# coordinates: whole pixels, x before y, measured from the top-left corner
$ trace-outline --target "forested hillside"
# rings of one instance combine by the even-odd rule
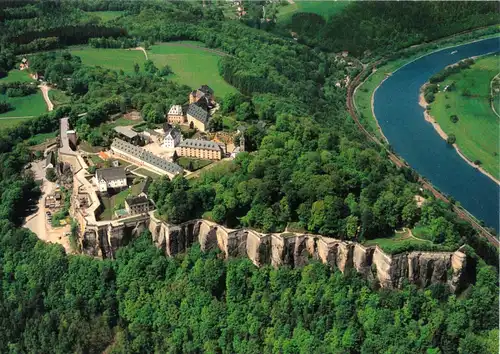
[[[417,209],[414,196],[421,193],[412,170],[395,168],[381,148],[364,140],[345,110],[346,89],[335,84],[358,71],[339,62],[334,54],[228,20],[218,8],[193,2],[109,2],[96,0],[73,2],[6,2],[0,9],[0,78],[19,62],[18,53],[29,54],[33,69],[67,95],[71,103],[0,133],[0,352],[147,352],[288,353],[363,352],[494,353],[498,346],[498,316],[497,251],[477,236],[470,225],[458,220],[447,205],[424,193],[427,203]],[[20,226],[26,209],[40,194],[32,176],[22,168],[32,159],[26,139],[38,134],[56,131],[59,118],[67,115],[81,138],[91,145],[108,146],[111,142],[110,127],[102,125],[112,114],[140,110],[147,123],[160,123],[171,104],[184,102],[190,89],[169,80],[167,67],[158,69],[152,61],[132,67],[128,73],[84,65],[78,56],[64,50],[53,53],[40,51],[88,42],[112,46],[151,45],[159,41],[196,40],[227,54],[219,63],[219,74],[240,92],[218,98],[222,114],[235,114],[246,129],[244,133],[247,151],[192,180],[158,178],[149,191],[157,206],[159,217],[173,224],[202,216],[232,227],[245,226],[268,232],[284,230],[286,226],[359,242],[392,234],[396,228],[417,226],[427,231],[432,250],[453,250],[467,242],[470,255],[478,259],[477,282],[458,297],[449,295],[446,288],[436,285],[422,291],[408,285],[401,291],[384,291],[350,273],[344,276],[315,263],[302,269],[258,269],[246,260],[223,261],[217,254],[202,255],[197,248],[176,259],[168,259],[148,241],[147,234],[119,251],[116,261],[66,255],[61,247],[42,243]],[[385,4],[358,4],[339,15],[349,19],[362,9],[385,25],[384,30],[363,43],[367,29],[352,25],[353,41],[348,40],[347,32],[329,32],[329,39],[318,37],[327,49],[393,49],[428,39],[416,23],[406,32],[406,17],[393,10],[382,16]],[[463,25],[438,33],[425,28],[427,35],[442,36],[468,27],[473,18],[486,21],[492,5],[470,6],[460,11],[432,3],[440,17],[430,17],[427,26],[435,19]],[[105,23],[91,11],[120,10],[124,13]],[[406,33],[404,37],[388,44],[391,31]],[[392,252],[411,250],[415,245],[405,244]]]
[[[307,13],[298,13],[293,15],[291,29],[298,33],[300,41],[312,46],[316,46],[333,51],[347,50],[356,55],[362,55],[370,52],[387,53],[416,44],[447,36],[470,29],[498,23],[498,6],[495,2],[475,1],[445,2],[424,2],[420,1],[404,2],[381,1],[363,2],[354,1],[342,11],[335,14],[326,20],[319,15]]]
[[[449,296],[445,288],[437,284],[424,291],[408,286],[400,291],[377,290],[376,284],[370,285],[353,274],[343,275],[317,263],[298,269],[257,268],[247,259],[223,261],[213,253],[205,255],[196,248],[176,259],[167,259],[145,236],[119,251],[116,261],[102,261],[81,256],[67,257],[59,246],[40,243],[29,231],[15,230],[3,222],[0,231],[0,351],[20,353],[90,352],[127,353],[162,352],[253,353],[334,353],[339,352],[362,353],[389,352],[468,353],[495,353],[498,347],[496,270],[481,266],[477,276],[477,283],[462,297]]]

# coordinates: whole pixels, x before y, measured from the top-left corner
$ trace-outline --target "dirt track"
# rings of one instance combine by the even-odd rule
[[[50,89],[50,87],[46,84],[45,83],[38,86],[40,89],[42,93],[44,99],[47,105],[48,111],[52,111],[54,107],[49,97],[48,92]]]

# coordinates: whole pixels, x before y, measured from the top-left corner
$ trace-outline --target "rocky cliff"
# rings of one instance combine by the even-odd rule
[[[180,225],[169,225],[156,219],[151,215],[149,227],[154,243],[169,256],[183,252],[197,241],[203,251],[218,248],[224,253],[226,258],[235,257],[247,257],[257,266],[270,264],[276,267],[286,265],[297,267],[305,265],[311,260],[319,260],[334,269],[338,269],[343,272],[353,269],[370,279],[377,280],[382,288],[400,288],[406,280],[418,286],[424,287],[434,283],[447,284],[453,292],[458,292],[464,288],[469,280],[469,273],[474,273],[474,263],[460,250],[453,252],[411,252],[393,255],[386,254],[378,246],[366,247],[360,244],[316,235],[287,233],[275,234],[264,234],[245,229],[233,230],[205,220],[193,220]]]

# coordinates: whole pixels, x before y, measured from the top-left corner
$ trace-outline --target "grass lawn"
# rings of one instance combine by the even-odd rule
[[[29,76],[29,72],[25,70],[23,71],[15,69],[8,71],[8,76],[5,77],[0,79],[0,83],[17,82],[33,82],[34,80]]]
[[[184,157],[180,157],[176,162],[177,164],[183,168],[192,172],[211,164],[214,161],[199,159],[195,159]],[[189,168],[191,163],[191,165],[192,169]]]
[[[28,139],[28,144],[32,146],[41,144],[47,141],[48,140],[57,138],[58,132],[51,132],[49,133],[42,133],[35,135]]]
[[[151,171],[147,169],[141,168],[139,168],[132,171],[131,172],[133,173],[137,173],[144,176],[150,177],[153,179],[157,179],[161,177],[162,176],[158,174]]]
[[[286,4],[280,8],[278,14],[277,19],[279,23],[285,23],[290,22],[293,14],[297,12],[304,12],[315,13],[322,16],[327,20],[330,16],[343,10],[349,3],[349,1],[302,1],[298,0],[293,4]]]
[[[132,126],[144,123],[144,122],[142,119],[138,120],[128,119],[124,117],[121,117],[113,121],[110,121],[103,124],[106,124],[114,127],[119,126]]]
[[[14,108],[14,109],[4,113],[0,114],[0,119],[4,118],[13,117],[35,117],[46,112],[47,112],[47,107],[41,92],[38,91],[34,94],[22,97],[9,97],[5,95],[0,95],[0,101],[6,101],[10,103]]]
[[[124,11],[97,11],[93,12],[88,12],[89,15],[95,15],[105,22],[110,21],[124,14]]]
[[[223,130],[226,131],[236,131],[239,125],[241,125],[241,122],[238,122],[236,119],[234,114],[233,114],[229,116],[223,116],[222,121],[223,119]]]
[[[417,248],[422,245],[429,246],[433,245],[432,241],[420,240],[410,236],[408,229],[403,232],[394,232],[391,236],[378,238],[364,241],[364,246],[373,246],[377,245],[385,251],[392,253],[396,250],[401,248],[413,246]]]
[[[497,54],[477,59],[471,67],[448,77],[444,82],[440,83],[440,91],[436,95],[435,101],[430,104],[431,109],[430,113],[446,133],[455,135],[457,145],[467,158],[472,161],[480,160],[483,168],[495,177],[500,179],[499,162],[499,145],[500,138],[499,129],[500,119],[493,111],[490,105],[490,84],[493,78],[499,73],[500,58]],[[454,82],[456,86],[456,90],[443,92],[444,87]],[[450,115],[457,115],[459,119],[455,124],[450,119]],[[467,96],[462,95],[465,90],[471,93]]]
[[[84,151],[87,152],[93,153],[97,153],[103,150],[103,147],[98,147],[100,146],[95,147],[91,145],[87,142],[85,141],[81,141],[79,144],[79,148]]]
[[[10,128],[14,127],[22,122],[26,121],[32,118],[28,117],[25,117],[23,118],[11,118],[13,119],[5,118],[0,118],[0,129]]]
[[[134,70],[134,64],[137,63],[141,65],[145,62],[145,57],[142,51],[121,49],[105,49],[85,47],[71,47],[70,50],[71,54],[78,55],[81,59],[83,64],[90,66],[99,66],[117,71],[122,70],[127,73],[132,73]]]
[[[178,83],[187,85],[194,89],[204,84],[206,84],[213,88],[216,96],[223,97],[229,93],[238,91],[234,87],[229,84],[219,75],[218,64],[220,55],[208,49],[204,49],[203,43],[193,42],[172,42],[152,46],[148,54],[149,58],[154,61],[155,65],[160,68],[165,65],[169,65],[175,73],[169,77]]]
[[[124,208],[124,202],[127,197],[131,194],[131,189],[128,188],[111,197],[101,197],[102,204],[104,208],[103,212],[98,216],[98,220],[111,220],[114,215],[115,209],[119,209]]]
[[[50,89],[48,93],[49,97],[51,101],[54,105],[56,107],[68,104],[71,102],[71,97],[67,95],[66,94],[66,93],[60,90],[56,89]]]
[[[361,122],[365,128],[376,135],[380,139],[382,139],[382,135],[379,130],[378,126],[372,111],[371,102],[372,96],[375,90],[386,77],[406,63],[409,59],[397,59],[399,60],[392,61],[380,67],[365,80],[356,90],[354,97],[355,101],[355,105],[358,111],[359,117]]]

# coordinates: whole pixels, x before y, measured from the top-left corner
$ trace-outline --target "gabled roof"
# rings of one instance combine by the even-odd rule
[[[169,110],[168,113],[168,115],[183,115],[183,107],[180,105],[172,105]]]
[[[134,138],[138,136],[138,134],[129,128],[121,126],[118,126],[113,129],[116,131],[116,132],[131,139]]]
[[[219,151],[221,150],[221,147],[216,143],[212,141],[199,140],[193,139],[186,139],[179,144],[179,147],[193,148],[206,150]]]
[[[191,116],[195,119],[205,124],[208,120],[208,112],[197,104],[198,103],[192,103],[194,104],[190,104],[188,110],[187,109],[187,114]]]
[[[171,136],[170,137],[174,140],[181,135],[181,131],[178,129],[174,127],[169,127],[171,128],[164,128],[165,130],[165,137]]]
[[[111,147],[122,151],[140,160],[148,163],[169,173],[174,174],[182,173],[183,169],[179,166],[153,154],[150,152],[142,148],[129,143],[120,139],[114,139]]]
[[[97,179],[99,180],[103,179],[107,182],[114,181],[112,180],[126,179],[126,175],[125,170],[121,167],[112,167],[114,168],[109,168],[97,169],[96,172]]]

